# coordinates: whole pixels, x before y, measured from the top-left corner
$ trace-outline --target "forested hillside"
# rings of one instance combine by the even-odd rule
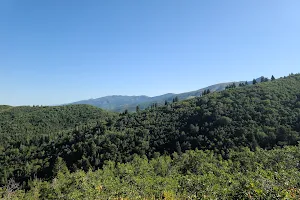
[[[8,177],[19,177],[24,180],[38,173],[38,169],[46,167],[47,159],[43,160],[45,152],[45,144],[51,145],[57,143],[57,138],[81,127],[95,126],[99,122],[110,120],[116,117],[117,115],[92,106],[84,105],[70,105],[68,106],[62,106],[48,107],[36,106],[32,107],[26,106],[19,107],[1,106],[0,110],[0,175],[2,184],[6,182]]]
[[[286,173],[290,173],[293,177],[298,176],[299,147],[280,148],[287,145],[297,145],[299,140],[300,124],[300,74],[284,78],[268,80],[252,85],[241,84],[239,87],[232,85],[222,92],[206,92],[203,96],[183,101],[168,103],[164,106],[154,106],[146,110],[133,113],[125,112],[117,115],[89,106],[39,107],[5,107],[0,109],[1,126],[0,167],[1,185],[9,185],[11,178],[33,192],[38,189],[41,196],[54,191],[74,195],[80,200],[79,194],[73,194],[72,187],[66,192],[60,184],[75,185],[79,179],[88,179],[102,181],[100,191],[105,191],[100,194],[94,194],[92,190],[90,195],[101,195],[94,198],[107,198],[101,194],[119,197],[124,197],[149,198],[153,196],[157,197],[164,192],[179,198],[194,195],[204,198],[220,198],[219,194],[232,198],[242,197],[246,199],[256,195],[267,195],[260,198],[272,195],[299,195],[299,179],[293,179]],[[44,182],[33,186],[28,184],[30,179],[38,178],[49,181],[57,176],[60,181],[55,189],[52,183]],[[138,168],[132,169],[137,155],[146,160],[155,159],[144,167],[143,163],[138,164]],[[84,192],[97,185],[83,181],[86,185],[82,185]],[[157,166],[165,165],[169,171],[159,172],[156,165],[151,162],[158,162]],[[278,169],[272,159],[276,158],[276,151],[280,156]],[[201,158],[202,154],[212,159],[213,164],[208,161],[203,161],[203,167]],[[197,154],[200,158],[184,161],[185,156],[193,158],[191,154]],[[76,173],[57,175],[61,169]],[[94,173],[90,172],[86,174],[79,170],[90,170],[104,169]],[[285,164],[284,156],[289,156],[290,165]],[[273,178],[279,171],[283,173],[282,177]],[[195,149],[202,150],[185,154],[184,152]],[[136,180],[142,172],[146,178]],[[153,176],[153,182],[147,182],[148,176]],[[287,187],[280,181],[286,181],[290,182]],[[162,161],[170,159],[167,155],[172,155],[173,161]],[[111,185],[119,185],[115,192]],[[240,150],[245,147],[254,152]],[[239,160],[235,160],[237,155],[243,154]],[[268,183],[253,182],[257,179]],[[117,180],[108,179],[109,174]],[[159,183],[163,184],[166,188],[160,187]],[[248,158],[254,156],[254,161]],[[272,150],[275,146],[280,149]],[[140,195],[138,191],[145,192]],[[51,198],[45,195],[45,199]],[[127,193],[133,191],[131,195]]]
[[[0,135],[8,137],[14,137],[14,140],[19,140],[15,137],[20,137],[25,140],[28,137],[37,136],[41,135],[51,137],[54,133],[65,130],[71,129],[73,130],[75,126],[79,126],[94,123],[100,120],[104,120],[114,116],[114,114],[89,105],[70,105],[66,106],[56,106],[52,107],[46,106],[32,106],[34,107],[26,106],[15,107],[7,106],[0,106]]]
[[[239,151],[230,151],[230,157],[226,160],[210,151],[189,151],[181,155],[174,153],[170,156],[162,156],[151,159],[135,156],[132,161],[124,164],[110,161],[105,164],[103,168],[99,170],[86,172],[79,170],[74,173],[70,173],[63,161],[59,158],[54,168],[55,176],[51,181],[44,181],[37,179],[31,180],[27,192],[23,189],[15,182],[11,180],[6,188],[0,188],[0,195],[5,199],[45,199],[54,200],[58,199],[73,200],[90,199],[88,200],[103,199],[163,199],[167,200],[184,199],[191,199],[195,200],[202,199],[246,199],[250,200],[257,199],[300,199],[300,189],[299,185],[300,179],[299,165],[300,155],[300,146],[291,146],[281,149],[267,150],[257,149],[253,153],[247,148],[240,149]]]

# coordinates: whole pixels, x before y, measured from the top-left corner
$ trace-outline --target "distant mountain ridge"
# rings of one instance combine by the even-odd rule
[[[70,104],[84,104],[91,105],[104,109],[119,112],[121,112],[130,107],[134,107],[133,108],[128,110],[133,111],[137,105],[143,104],[143,103],[147,104],[147,102],[156,102],[173,97],[175,94],[168,93],[170,94],[165,94],[160,96],[152,97],[147,96],[143,95],[139,96],[116,95],[107,96],[94,99],[84,100],[72,103]]]
[[[247,81],[239,81],[237,82],[231,82],[215,84],[210,86],[193,91],[177,94],[173,93],[169,93],[157,96],[151,97],[144,95],[137,96],[115,95],[107,96],[94,99],[83,100],[71,103],[69,104],[84,104],[91,105],[107,110],[118,112],[122,112],[126,110],[131,111],[135,111],[137,105],[141,109],[145,109],[155,103],[159,105],[164,104],[165,101],[170,102],[177,96],[179,100],[183,100],[196,97],[201,95],[203,91],[208,90],[212,92],[216,92],[220,91],[225,90],[226,86],[234,83],[237,84],[244,83]],[[261,77],[255,80],[260,83]],[[252,84],[252,81],[248,81],[249,84]]]

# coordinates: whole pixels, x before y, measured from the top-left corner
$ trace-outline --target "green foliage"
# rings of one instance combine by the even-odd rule
[[[117,115],[102,110],[93,106],[81,105],[70,105],[68,106],[42,107],[38,106],[31,107],[27,106],[19,107],[1,107],[0,116],[0,184],[5,184],[10,178],[14,178],[17,181],[27,180],[36,176],[51,177],[52,167],[58,154],[51,148],[62,148],[55,145],[60,138],[67,139],[68,133],[73,132],[74,129],[78,131],[85,130],[95,126],[100,122],[106,123],[114,119]],[[106,125],[102,125],[101,128],[107,127]]]
[[[250,199],[300,199],[300,174],[298,165],[300,160],[300,146],[289,147],[281,148],[270,150],[257,149],[254,153],[248,148],[243,148],[234,151],[230,150],[228,159],[224,159],[211,151],[204,151],[198,150],[192,151],[188,151],[180,156],[173,154],[172,158],[169,156],[162,156],[153,159],[149,159],[135,156],[132,161],[124,164],[109,161],[99,170],[86,172],[79,170],[74,173],[61,173],[50,181],[35,180],[31,181],[27,191],[18,188],[10,193],[12,199],[82,199]],[[7,197],[9,193],[6,186],[0,192],[0,196]]]
[[[55,162],[53,169],[53,176],[58,176],[59,174],[60,173],[65,174],[69,173],[69,171],[65,162],[61,157],[58,157]]]
[[[94,199],[106,199],[110,197],[126,197],[132,199],[152,198],[215,199],[265,199],[298,197],[299,193],[298,167],[299,157],[299,147],[291,147],[297,144],[300,138],[300,74],[275,80],[214,93],[206,92],[204,96],[160,106],[154,103],[150,109],[133,113],[125,112],[121,114],[109,113],[91,106],[33,107],[18,107],[0,106],[0,179],[2,187],[2,196],[6,198],[8,194],[6,188],[12,179],[21,184],[16,193],[22,198],[33,199],[49,199],[53,198],[64,199],[81,199],[85,195]],[[100,193],[95,190],[99,183],[102,188]],[[279,146],[281,149],[267,150]],[[22,189],[30,189],[26,193]],[[242,146],[246,149],[239,150]]]
[[[179,100],[178,96],[177,96],[173,99],[173,103],[180,101]]]
[[[272,81],[276,80],[274,76],[272,74],[271,81]]]
[[[140,107],[138,106],[136,106],[136,112],[139,112],[140,111]]]
[[[212,92],[208,89],[206,91],[205,89],[202,93],[202,96],[206,95]]]
[[[70,105],[68,106],[55,106],[51,107],[45,106],[36,106],[32,107],[28,106],[16,107],[11,107],[1,106],[0,113],[0,138],[1,136],[0,144],[5,144],[7,140],[11,140],[20,141],[34,137],[38,135],[39,137],[42,133],[45,136],[54,134],[63,130],[71,130],[76,126],[80,126],[96,122],[100,119],[106,119],[114,115],[112,114],[92,106],[82,105]]]
[[[231,89],[236,88],[236,84],[235,83],[231,83],[233,84],[229,84],[228,87],[227,85],[225,89]],[[241,88],[242,84],[242,83],[240,83],[239,85]]]
[[[253,85],[257,84],[257,83],[256,79],[253,79],[252,83]]]
[[[268,82],[270,80],[266,77],[264,77],[262,76],[260,81],[261,83],[264,82]]]

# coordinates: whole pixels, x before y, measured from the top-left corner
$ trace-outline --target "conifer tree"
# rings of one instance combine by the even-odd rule
[[[182,154],[182,150],[179,142],[177,140],[176,145],[176,150],[179,155],[181,155]]]
[[[173,102],[178,102],[179,100],[177,95],[173,100]]]
[[[63,159],[64,158],[59,157],[58,156],[54,165],[53,172],[53,176],[57,176],[60,173],[65,174],[69,173],[69,171],[65,162]]]
[[[256,79],[253,79],[253,85],[257,84],[257,83]]]
[[[275,79],[275,78],[272,74],[271,81],[274,81]]]

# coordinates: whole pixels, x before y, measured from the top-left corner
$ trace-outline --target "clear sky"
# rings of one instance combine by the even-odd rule
[[[177,93],[195,90],[212,84],[230,81],[251,80],[262,75],[269,77],[273,74],[277,77],[300,72],[300,0],[294,0],[125,0],[105,0],[0,0],[0,104],[19,105],[49,105],[67,103],[80,100],[116,94],[127,95],[146,95],[153,96],[171,92]]]

